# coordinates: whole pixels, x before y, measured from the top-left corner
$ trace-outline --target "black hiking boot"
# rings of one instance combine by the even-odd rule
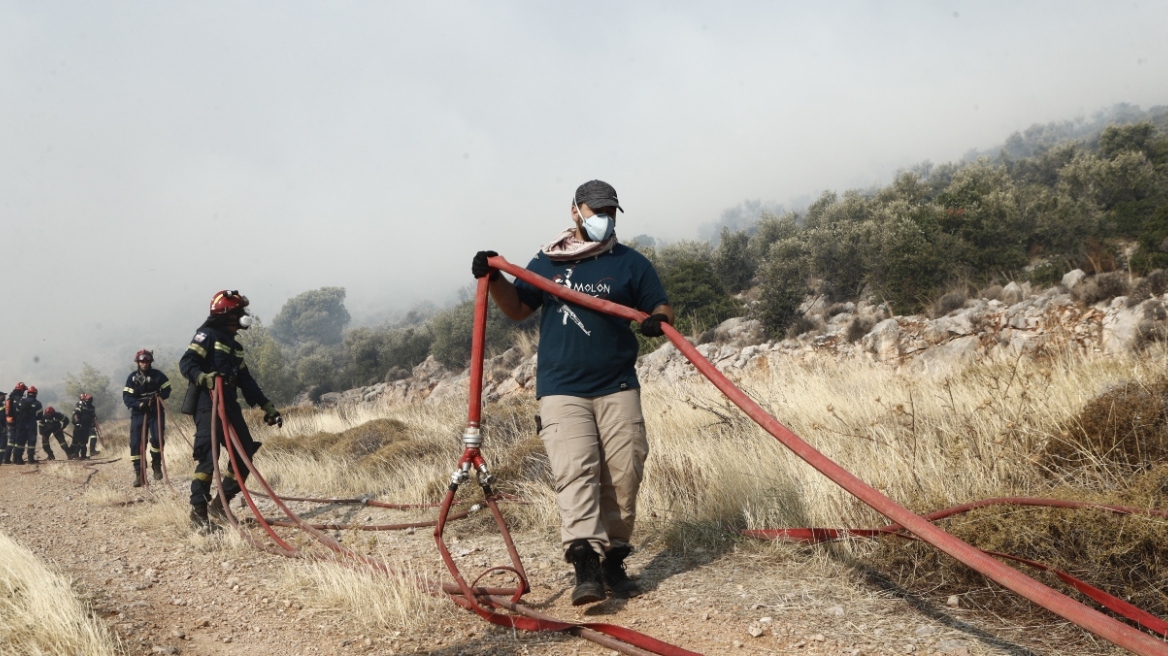
[[[12,464],[17,465],[24,465],[25,463],[23,454],[23,450],[14,450],[12,456]]]
[[[632,552],[632,546],[625,545],[611,549],[606,554],[601,566],[604,581],[614,598],[626,599],[640,595],[641,590],[638,584],[627,575],[624,561]]]
[[[140,463],[136,461],[133,467],[134,473],[133,488],[142,487],[143,483],[142,479]]]
[[[154,480],[158,481],[163,479],[163,474],[160,460],[154,460],[151,464],[152,471]]]
[[[227,493],[226,502],[218,495],[213,498],[208,507],[208,513],[211,518],[220,522],[228,522],[225,506],[229,506],[231,502],[234,498],[235,494]]]
[[[576,585],[571,596],[571,601],[574,606],[578,606],[603,601],[606,597],[599,556],[592,548],[587,540],[582,539],[571,542],[564,558],[574,565],[575,571]]]
[[[208,534],[221,529],[218,525],[212,522],[209,516],[208,507],[206,503],[192,505],[190,513],[190,523],[192,530],[204,534]]]

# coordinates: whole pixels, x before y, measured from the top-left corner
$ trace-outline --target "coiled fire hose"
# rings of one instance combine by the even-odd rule
[[[670,342],[708,379],[729,399],[765,430],[796,455],[861,501],[923,541],[939,549],[992,580],[1050,611],[1119,646],[1140,655],[1168,655],[1168,645],[1143,632],[1089,607],[996,560],[987,554],[962,541],[887,497],[812,447],[779,422],[734,385],[669,324],[661,323],[662,328]],[[648,316],[643,312],[575,291],[546,279],[511,263],[501,256],[492,256],[487,261],[492,268],[505,272],[563,300],[600,312],[638,322]],[[476,379],[472,368],[471,385],[472,407],[481,389],[481,375]],[[486,304],[480,291],[479,305]],[[476,305],[476,327],[478,323],[478,309]]]
[[[442,504],[435,535],[448,567],[455,572],[457,584],[445,584],[418,576],[411,577],[420,588],[434,594],[448,594],[452,600],[494,624],[529,631],[557,631],[579,636],[620,652],[634,656],[699,656],[695,653],[623,627],[600,623],[581,624],[554,620],[517,602],[528,586],[517,555],[493,496],[487,499],[508,545],[514,567],[493,568],[487,572],[502,570],[509,571],[520,577],[521,584],[515,588],[494,588],[477,586],[482,574],[469,586],[462,577],[441,540],[441,534],[452,504],[453,493],[449,491]],[[373,568],[379,572],[401,578],[406,577],[379,560],[359,554],[343,546],[291,510],[256,469],[229,420],[223,402],[223,382],[219,376],[212,394],[213,413],[211,442],[215,485],[220,498],[224,498],[223,477],[219,469],[220,430],[227,448],[229,465],[242,494],[256,521],[273,541],[275,546],[262,543],[243,528],[227,503],[224,508],[228,520],[246,541],[257,549],[287,557],[309,557],[281,538],[257,507],[243,475],[244,467],[258,481],[266,495],[288,518],[288,524],[299,528],[336,554]],[[506,609],[519,615],[502,614],[498,609]]]

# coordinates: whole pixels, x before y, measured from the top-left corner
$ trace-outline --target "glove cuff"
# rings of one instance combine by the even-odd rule
[[[274,403],[270,401],[262,406],[262,410],[267,414],[279,413]]]

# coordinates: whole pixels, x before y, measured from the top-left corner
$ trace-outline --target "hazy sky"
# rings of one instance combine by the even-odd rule
[[[1122,101],[1146,107],[1168,103],[1168,2],[1138,2],[586,2],[53,2],[0,0],[0,259],[4,283],[0,328],[0,388],[9,389],[18,378],[47,385],[88,359],[121,380],[137,347],[182,350],[216,289],[238,287],[269,320],[290,295],[325,285],[345,286],[355,318],[428,300],[444,303],[468,281],[472,253],[489,247],[520,263],[567,223],[568,204],[576,184],[595,177],[614,184],[627,211],[618,221],[618,234],[683,239],[746,198],[782,203],[799,196],[887,182],[895,169],[928,159],[940,163],[995,144],[1028,125],[1085,116]]]

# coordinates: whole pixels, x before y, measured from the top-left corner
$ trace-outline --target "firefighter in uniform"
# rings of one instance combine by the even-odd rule
[[[154,480],[162,480],[161,453],[165,430],[165,418],[156,404],[170,396],[171,385],[166,375],[152,368],[153,352],[142,348],[135,356],[137,370],[128,376],[123,392],[123,402],[131,412],[130,442],[131,458],[135,477],[133,486],[142,486],[141,455],[143,448],[142,440],[144,427],[149,433],[149,450]]]
[[[71,457],[84,460],[94,453],[96,445],[96,436],[91,437],[94,433],[96,421],[96,414],[92,394],[82,393],[73,411],[72,420],[74,426],[72,444],[72,453]],[[88,446],[87,454],[87,442],[91,442]]]
[[[8,450],[8,433],[6,408],[7,404],[7,393],[0,391],[0,464],[6,464],[5,460]]]
[[[211,393],[218,377],[222,379],[224,393],[221,400],[227,419],[250,458],[259,450],[261,443],[253,440],[238,400],[239,391],[250,406],[260,406],[264,411],[264,421],[271,426],[282,426],[282,418],[275,406],[264,394],[248,369],[244,359],[244,349],[236,339],[236,332],[250,328],[252,317],[247,314],[248,299],[237,291],[224,290],[217,293],[211,301],[209,316],[197,330],[187,350],[180,360],[180,370],[198,392],[194,418],[196,427],[193,454],[197,464],[191,485],[191,525],[198,530],[212,529],[211,518],[225,518],[224,510],[241,489],[230,470],[225,474],[223,485],[224,497],[211,497],[214,467],[212,456],[212,421],[216,437],[222,447],[227,443],[220,418],[213,411]],[[245,467],[240,474],[246,479],[248,473]]]
[[[37,421],[42,411],[42,405],[37,399],[38,389],[34,386],[29,386],[16,408],[17,443],[13,451],[13,459],[15,464],[22,464],[26,462],[20,458],[20,451],[22,446],[27,453],[27,463],[32,464],[36,462],[35,452],[36,446]]]
[[[23,382],[19,382],[8,396],[4,405],[3,421],[7,439],[4,452],[2,455],[4,464],[17,464],[15,454],[19,433],[16,426],[16,420],[18,408],[27,388]]]
[[[64,428],[68,426],[70,421],[68,417],[56,410],[51,406],[47,406],[38,418],[39,430],[42,440],[42,447],[50,461],[56,459],[49,440],[50,436],[54,437],[63,449],[67,458],[72,459],[72,448],[65,442]]]

